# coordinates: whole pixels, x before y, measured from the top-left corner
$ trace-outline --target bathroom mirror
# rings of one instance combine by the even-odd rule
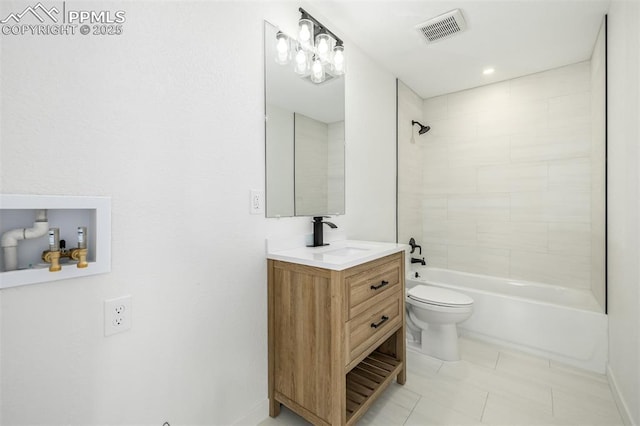
[[[307,78],[302,78],[294,72],[292,64],[282,65],[276,63],[276,34],[279,29],[265,21],[265,133],[266,167],[266,217],[312,216],[344,214],[345,209],[344,130],[344,77],[330,79],[320,84],[314,84]]]

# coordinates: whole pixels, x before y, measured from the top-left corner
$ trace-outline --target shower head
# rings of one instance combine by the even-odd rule
[[[430,127],[429,126],[425,126],[418,122],[414,120],[413,122],[412,120],[412,126],[417,124],[420,128],[418,132],[419,134],[420,135],[421,135],[429,131],[430,129]]]

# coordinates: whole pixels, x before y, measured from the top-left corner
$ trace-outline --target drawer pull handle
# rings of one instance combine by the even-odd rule
[[[380,326],[389,319],[389,317],[383,315],[378,323],[371,323],[371,328],[377,328]]]
[[[389,284],[389,282],[384,280],[380,282],[380,284],[376,286],[372,285],[371,284],[370,289],[375,290],[377,290]]]

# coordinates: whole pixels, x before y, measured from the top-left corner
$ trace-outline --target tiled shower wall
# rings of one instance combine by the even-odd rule
[[[295,215],[315,216],[325,214],[344,214],[345,196],[344,180],[345,173],[344,158],[344,121],[329,123],[323,122],[295,113],[295,137],[293,142],[295,155]]]
[[[328,189],[327,183],[328,179],[328,124],[295,112],[294,117],[295,124],[294,129],[294,152],[295,158],[294,162],[295,178],[295,211],[296,215],[314,216],[327,211]]]
[[[335,214],[344,214],[345,210],[345,130],[344,120],[338,122],[328,123],[328,196],[326,213]]]
[[[592,147],[590,61],[572,65],[511,80],[425,100],[420,104],[416,95],[399,82],[399,240],[404,243],[412,235],[422,244],[428,265],[475,273],[588,289],[592,279],[591,221]],[[430,132],[420,136],[409,127],[413,118],[431,126]]]

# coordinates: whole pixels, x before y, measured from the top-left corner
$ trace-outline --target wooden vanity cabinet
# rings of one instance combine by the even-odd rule
[[[268,259],[268,321],[269,397],[270,417],[278,416],[281,403],[315,425],[350,425],[355,423],[394,378],[402,385],[406,379],[404,252],[400,252],[339,271]]]

